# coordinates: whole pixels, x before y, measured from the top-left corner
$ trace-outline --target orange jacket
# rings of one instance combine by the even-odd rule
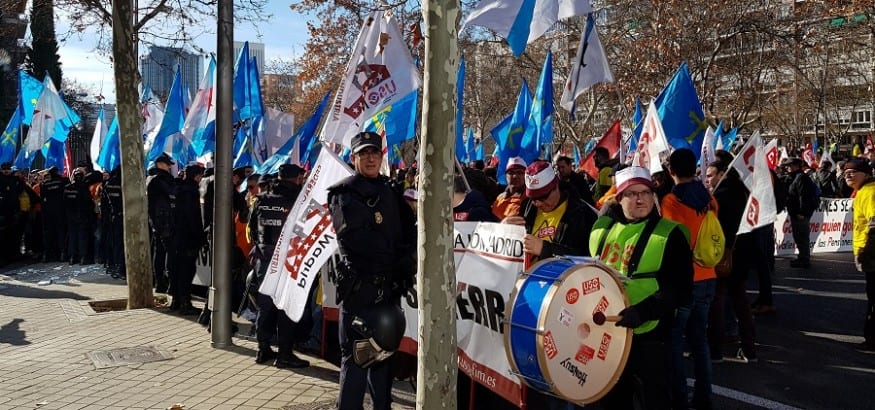
[[[705,217],[705,213],[699,214],[692,208],[682,203],[674,193],[669,193],[663,199],[661,203],[661,211],[664,218],[680,223],[687,227],[690,233],[690,241],[691,249],[694,249],[701,224]],[[692,261],[694,269],[694,282],[716,278],[716,274],[714,268],[703,267]],[[712,195],[709,206],[716,214],[718,210],[718,206],[716,201]]]

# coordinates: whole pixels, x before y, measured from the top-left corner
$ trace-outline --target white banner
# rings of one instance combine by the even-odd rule
[[[325,141],[350,146],[351,137],[358,133],[374,114],[418,89],[421,83],[420,76],[395,19],[387,12],[375,11],[366,19],[355,45],[342,82],[336,94],[320,134]]]
[[[291,320],[298,321],[302,317],[313,282],[319,270],[337,249],[337,241],[327,202],[327,188],[354,172],[330,150],[322,150],[305,185],[289,215],[284,225],[265,277],[259,289],[260,293],[271,296],[275,305],[286,313]]]
[[[810,243],[812,253],[852,252],[853,240],[853,199],[846,198],[842,199],[822,199],[820,208],[814,213],[810,221]],[[779,214],[774,224],[775,230],[776,255],[792,255],[797,253],[790,223],[786,211]]]

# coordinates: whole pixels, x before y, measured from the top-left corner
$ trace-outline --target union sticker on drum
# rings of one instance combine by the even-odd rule
[[[547,357],[547,359],[551,359],[555,358],[558,353],[558,350],[556,346],[551,332],[548,330],[544,336],[544,352]]]
[[[597,357],[601,360],[605,360],[607,356],[607,353],[610,347],[612,337],[609,333],[604,333],[599,349]]]
[[[567,302],[570,306],[571,305],[575,304],[578,300],[579,299],[580,293],[576,288],[570,288],[566,293],[566,304]]]
[[[591,347],[584,344],[582,344],[577,352],[575,356],[575,360],[576,360],[585,366],[593,358],[595,354],[595,350]]]
[[[596,306],[593,311],[593,315],[594,315],[599,312],[604,313],[610,304],[607,298],[603,295]]]
[[[563,307],[560,311],[558,318],[558,322],[567,327],[569,327],[574,319],[574,316],[572,312],[567,309]]]
[[[582,287],[584,295],[588,295],[595,292],[601,290],[601,285],[599,277],[595,277],[594,279],[588,280],[584,282]]]

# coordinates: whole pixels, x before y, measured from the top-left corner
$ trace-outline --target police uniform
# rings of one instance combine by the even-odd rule
[[[200,313],[191,306],[191,291],[192,281],[196,272],[196,261],[200,250],[206,242],[206,235],[204,231],[200,206],[200,198],[198,178],[203,175],[204,169],[199,165],[190,165],[185,168],[185,178],[179,182],[176,188],[175,199],[173,211],[174,231],[171,243],[171,262],[169,271],[170,287],[170,292],[173,297],[171,307],[177,306],[181,314],[187,315]]]
[[[70,264],[82,263],[87,264],[94,262],[89,259],[89,247],[93,236],[96,217],[94,210],[94,205],[89,188],[85,180],[84,171],[78,170],[73,172],[74,182],[66,186],[64,190],[64,203],[68,224],[68,252]]]
[[[68,259],[65,247],[66,235],[66,222],[64,206],[64,190],[69,182],[60,176],[56,167],[50,167],[45,181],[41,182],[40,191],[42,205],[44,256],[44,261],[49,262]]]
[[[101,202],[102,216],[107,227],[107,235],[109,244],[107,248],[107,262],[108,272],[114,277],[126,278],[126,274],[124,248],[124,231],[123,208],[121,176],[121,169],[117,168],[110,173],[110,177],[104,184],[101,194]]]
[[[285,313],[277,308],[270,296],[259,293],[257,289],[264,278],[287,217],[293,206],[301,188],[290,181],[304,170],[292,165],[284,165],[280,167],[281,180],[267,193],[259,195],[253,206],[249,220],[249,230],[251,235],[254,231],[254,244],[256,280],[250,285],[249,293],[255,296],[258,309],[258,315],[256,321],[256,332],[259,348],[256,358],[256,363],[263,364],[275,358],[274,366],[281,368],[303,368],[309,366],[309,362],[296,356],[293,351],[293,347],[296,325]],[[277,334],[278,352],[276,355],[271,349],[270,341],[274,334]]]
[[[23,217],[19,201],[19,197],[24,191],[23,182],[17,177],[11,174],[11,164],[7,162],[2,164],[0,167],[4,172],[10,171],[10,173],[0,175],[0,264],[4,264],[12,261],[20,257],[21,233],[18,228],[21,223]]]
[[[376,321],[371,315],[385,306],[398,307],[402,296],[412,287],[415,270],[415,231],[412,211],[398,194],[389,187],[387,178],[380,176],[366,177],[357,166],[358,172],[329,188],[329,203],[332,220],[338,238],[340,259],[335,279],[341,311],[339,333],[341,352],[340,388],[338,403],[339,410],[360,409],[366,389],[371,392],[375,409],[389,409],[391,401],[391,373],[386,361],[363,367],[354,360],[354,342],[364,337],[354,323]],[[352,150],[357,162],[364,161],[359,153],[370,147],[369,154],[373,162],[373,149],[382,150],[380,136],[372,133],[360,133],[352,139]]]
[[[149,175],[146,181],[148,205],[148,215],[151,234],[154,282],[156,292],[163,293],[168,290],[169,283],[167,274],[168,264],[168,250],[173,233],[173,212],[176,189],[176,182],[168,171],[156,167],[149,170]],[[156,164],[160,162],[171,166],[176,163],[165,153],[155,159]]]

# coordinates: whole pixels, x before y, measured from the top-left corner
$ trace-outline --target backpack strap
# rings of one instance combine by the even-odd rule
[[[654,217],[648,218],[648,220],[637,241],[634,249],[630,257],[627,270],[627,276],[631,278],[637,270],[641,258],[643,254],[648,240],[659,222],[660,218]]]

